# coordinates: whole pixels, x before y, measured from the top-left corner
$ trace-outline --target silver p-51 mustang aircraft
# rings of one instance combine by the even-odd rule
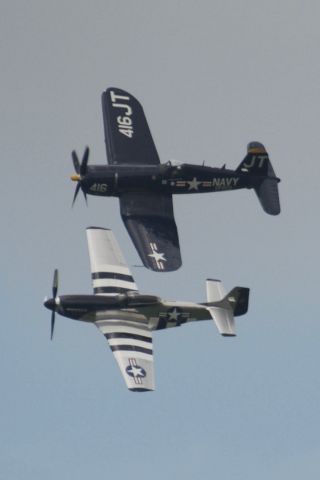
[[[94,295],[58,295],[58,270],[54,272],[52,298],[44,300],[44,305],[52,311],[51,322],[51,340],[53,335],[56,312],[63,316],[76,320],[94,323],[106,338],[118,364],[127,386],[132,391],[148,391],[155,390],[153,360],[152,331],[179,326],[187,322],[213,319],[221,336],[235,336],[234,317],[245,314],[248,308],[249,288],[235,287],[226,295],[220,281],[210,279],[206,280],[207,303],[168,301],[153,295],[140,294],[112,231],[108,229],[89,227],[87,231],[87,235]]]

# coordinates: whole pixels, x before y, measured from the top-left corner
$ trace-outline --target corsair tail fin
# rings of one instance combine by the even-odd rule
[[[236,336],[234,317],[242,315],[246,313],[248,309],[249,293],[249,289],[244,287],[235,287],[226,295],[224,295],[224,291],[221,282],[218,280],[214,280],[208,279],[206,282],[208,303],[206,305],[215,323],[220,334],[224,336]]]
[[[256,142],[250,142],[247,147],[247,155],[236,170],[240,173],[248,173],[256,176],[257,180],[255,182],[254,189],[265,212],[271,215],[276,215],[280,213],[280,204],[278,188],[278,184],[280,180],[275,174],[267,152],[263,144]]]

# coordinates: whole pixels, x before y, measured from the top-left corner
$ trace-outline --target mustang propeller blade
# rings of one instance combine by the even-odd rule
[[[87,146],[83,155],[81,163],[80,164],[79,159],[76,152],[72,150],[72,159],[75,171],[76,171],[76,175],[71,175],[71,180],[76,181],[78,182],[73,199],[72,206],[74,205],[76,199],[80,189],[82,189],[81,184],[81,182],[82,178],[86,175],[89,156],[89,149]],[[87,197],[86,193],[82,190],[83,192],[86,203],[87,205]]]
[[[58,289],[58,270],[56,269],[55,268],[54,273],[52,289],[52,294],[54,299],[56,298]]]
[[[50,337],[52,342],[53,338],[54,329],[55,321],[55,312],[53,309],[51,316],[51,335]]]
[[[54,273],[52,289],[52,293],[55,306],[56,308],[56,300],[58,289],[58,270],[56,269],[55,268]],[[54,329],[55,321],[55,309],[56,311],[55,307],[53,311],[52,309],[51,322],[51,341],[53,338]]]

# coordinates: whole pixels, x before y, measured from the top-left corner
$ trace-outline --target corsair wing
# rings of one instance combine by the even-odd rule
[[[120,206],[122,219],[145,267],[155,271],[171,271],[176,270],[182,265],[178,234],[174,218],[172,198],[171,195],[156,194],[151,193],[131,193],[125,194],[120,197]]]
[[[93,286],[94,294],[112,295],[121,293],[125,293],[129,291],[139,291],[135,283],[114,235],[112,230],[94,227],[87,228],[87,237]]]
[[[146,325],[129,321],[125,318],[98,320],[95,324],[106,338],[117,362],[128,389],[132,391],[149,391],[155,389],[154,378],[153,352],[151,332]]]
[[[106,146],[108,163],[113,165],[126,164],[153,165],[161,163],[142,107],[138,100],[129,93],[123,90],[116,88],[108,88],[102,95],[102,105]]]

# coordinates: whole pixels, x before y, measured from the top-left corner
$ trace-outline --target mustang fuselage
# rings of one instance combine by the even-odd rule
[[[128,320],[139,323],[147,324],[151,330],[158,330],[166,328],[179,326],[190,321],[208,320],[212,318],[206,306],[215,304],[199,304],[191,302],[179,302],[163,300],[156,296],[131,293],[126,294],[112,295],[64,295],[45,300],[44,305],[50,310],[54,310],[61,315],[72,319],[91,323],[102,319],[108,320],[120,319],[122,314]]]
[[[100,196],[120,196],[122,193],[150,191],[155,193],[172,194],[200,193],[231,190],[246,188],[253,188],[259,185],[266,176],[249,174],[247,171],[230,170],[223,168],[216,168],[205,166],[186,164],[174,165],[168,164],[150,165],[96,165],[88,166],[85,176],[76,175],[72,176],[72,180],[81,182],[81,187],[85,193]]]

